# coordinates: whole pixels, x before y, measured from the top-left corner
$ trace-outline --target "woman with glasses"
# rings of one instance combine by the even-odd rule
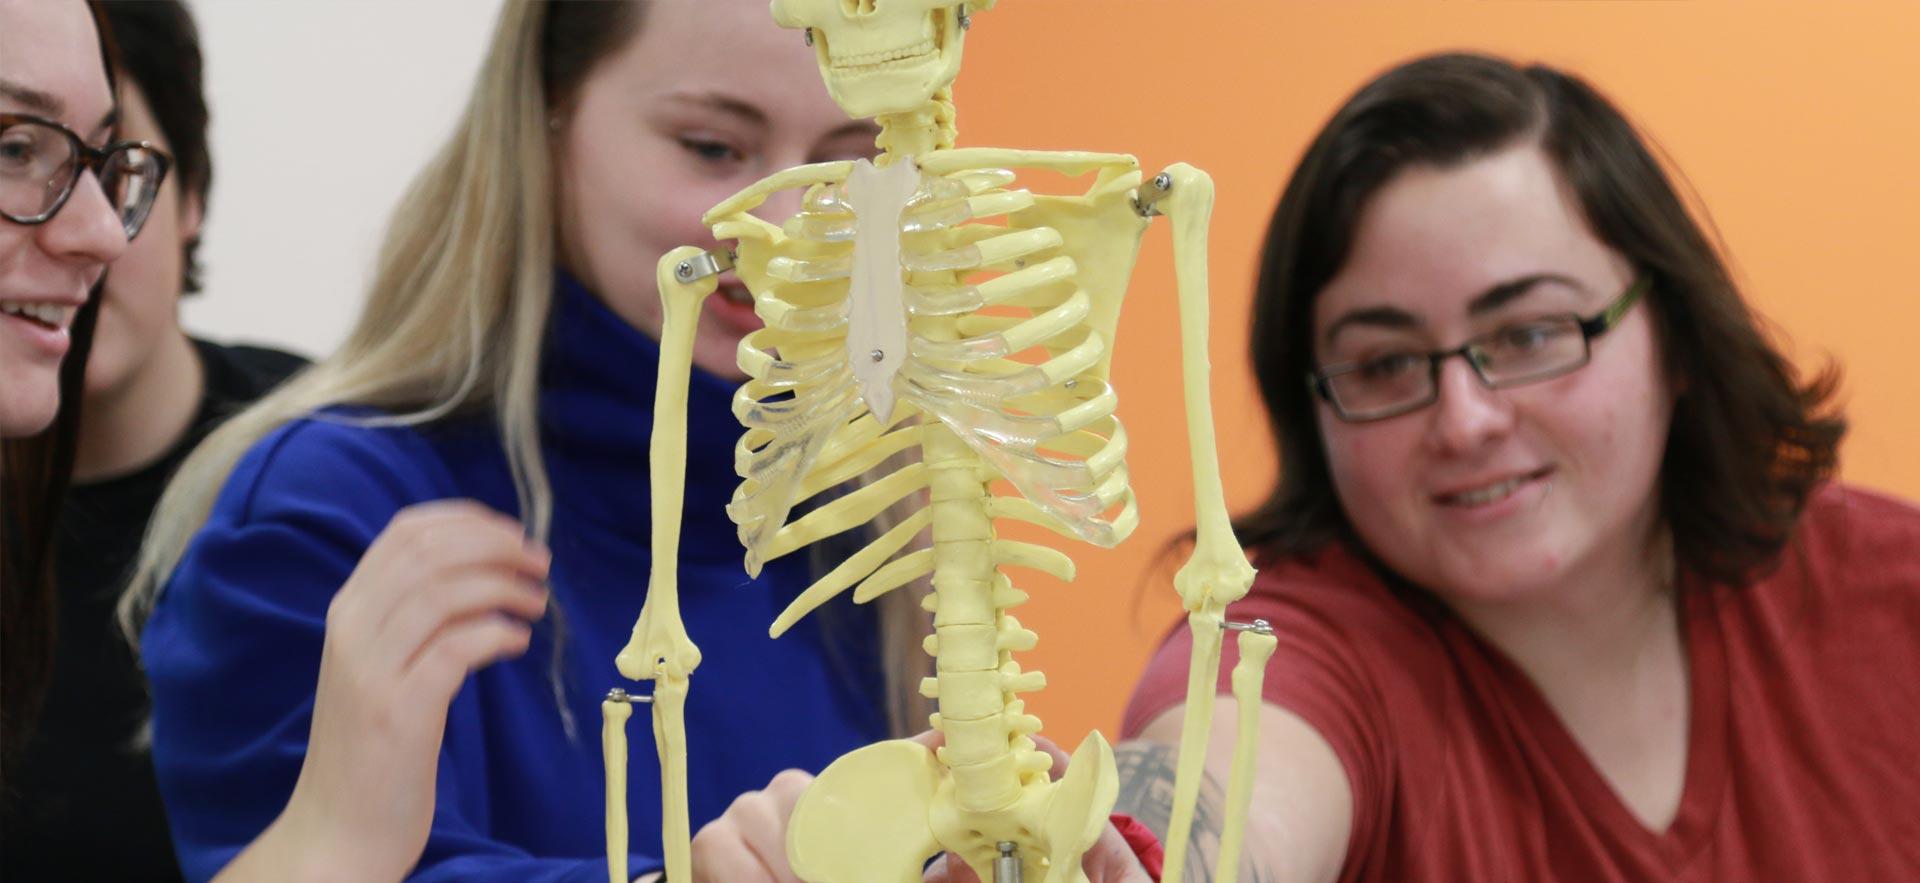
[[[172,471],[207,433],[303,363],[276,350],[189,338],[179,322],[181,298],[198,291],[202,274],[195,257],[212,172],[199,41],[193,18],[180,0],[105,0],[100,4],[115,44],[119,138],[152,142],[172,159],[141,232],[104,278],[82,397],[84,414],[53,552],[59,639],[33,737],[21,748],[3,821],[7,841],[1,877],[28,880],[179,881],[180,875],[148,752],[139,747],[148,711],[147,684],[128,643],[114,626],[114,610],[151,513]],[[101,830],[114,830],[115,849],[99,849]]]
[[[52,659],[54,593],[48,562],[54,519],[71,467],[78,422],[78,395],[95,313],[89,299],[107,264],[122,254],[142,223],[168,167],[166,157],[150,145],[113,141],[118,112],[107,64],[106,40],[98,10],[78,1],[0,0],[0,646],[5,656],[0,662],[0,789],[10,785],[16,756],[27,740]]]
[[[1591,86],[1564,72],[1469,54],[1408,62],[1361,88],[1317,135],[1280,200],[1267,237],[1253,319],[1253,362],[1280,450],[1280,483],[1236,526],[1261,575],[1233,618],[1270,620],[1282,642],[1268,670],[1249,860],[1265,880],[1807,881],[1920,877],[1920,686],[1906,674],[1920,669],[1920,512],[1909,504],[1830,482],[1844,425],[1832,403],[1833,373],[1804,384],[1764,336],[1715,249],[1633,127]],[[1182,630],[1154,658],[1127,711],[1122,794],[1152,794],[1171,780],[1189,646]],[[1215,814],[1201,812],[1192,869],[1208,857]],[[1233,709],[1220,705],[1215,732],[1232,732]]]

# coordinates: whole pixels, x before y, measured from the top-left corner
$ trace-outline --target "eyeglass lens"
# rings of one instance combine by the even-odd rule
[[[81,156],[74,141],[62,130],[35,122],[16,122],[0,130],[0,212],[19,222],[36,223],[49,219],[63,204],[78,181]],[[111,151],[99,170],[99,183],[129,239],[135,235],[144,223],[162,180],[164,162],[154,150],[135,144],[121,144]]]
[[[1524,323],[1495,331],[1473,342],[1464,352],[1479,377],[1489,386],[1502,387],[1547,379],[1578,367],[1588,358],[1587,342],[1576,317],[1564,317]],[[1328,388],[1337,407],[1354,419],[1386,416],[1424,404],[1434,398],[1437,367],[1431,354],[1403,353],[1366,360],[1345,371],[1328,377]]]

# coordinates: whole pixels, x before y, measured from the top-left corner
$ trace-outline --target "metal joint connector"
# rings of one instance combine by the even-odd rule
[[[999,854],[994,863],[994,883],[1022,883],[1022,871],[1020,859],[1015,852],[1016,844],[1010,841],[1001,841],[996,844]]]
[[[705,252],[698,256],[684,260],[676,265],[674,274],[677,281],[684,283],[689,283],[712,276],[733,268],[736,260],[736,253],[729,249],[720,249]]]
[[[1265,636],[1273,635],[1274,631],[1269,622],[1263,619],[1256,619],[1249,623],[1229,621],[1223,621],[1222,628],[1233,631],[1250,632]]]
[[[654,699],[650,696],[630,695],[623,688],[612,688],[607,694],[604,700],[612,702],[623,702],[631,704],[651,704]]]
[[[1142,217],[1149,218],[1163,214],[1157,207],[1157,203],[1169,194],[1173,185],[1173,180],[1168,173],[1162,172],[1154,177],[1148,184],[1139,190],[1133,201],[1134,210]]]

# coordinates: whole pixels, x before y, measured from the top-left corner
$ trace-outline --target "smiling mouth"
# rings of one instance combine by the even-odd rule
[[[1513,477],[1492,484],[1457,492],[1436,495],[1433,499],[1441,505],[1463,507],[1472,507],[1488,505],[1506,499],[1528,484],[1546,477],[1551,471],[1550,467]]]
[[[77,308],[71,306],[41,303],[35,304],[13,303],[2,303],[0,307],[0,314],[12,315],[56,331],[67,329]]]
[[[750,305],[754,303],[753,295],[743,283],[735,282],[726,282],[719,286],[718,293],[728,302],[741,305]]]

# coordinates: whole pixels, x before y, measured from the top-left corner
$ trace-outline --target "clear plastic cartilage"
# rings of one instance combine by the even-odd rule
[[[964,314],[977,310],[985,305],[985,300],[979,288],[970,285],[947,289],[932,289],[909,285],[904,290],[904,302],[911,316],[947,316]]]
[[[901,259],[903,268],[911,272],[941,272],[976,269],[983,264],[982,253],[976,245],[969,244],[958,248],[931,252],[918,253],[910,251],[902,252]]]
[[[788,237],[816,242],[852,242],[857,224],[854,216],[845,214],[826,214],[807,212],[790,217],[783,225],[783,230]]]
[[[809,308],[794,307],[769,317],[763,316],[773,326],[783,330],[799,333],[821,333],[845,327],[848,321],[848,301],[842,301],[832,304]]]
[[[965,201],[972,191],[965,182],[944,177],[928,175],[922,172],[916,191],[908,198],[906,205],[909,211],[935,204]]]
[[[755,452],[739,491],[727,507],[728,516],[738,525],[739,538],[746,551],[746,569],[756,575],[766,559],[764,552],[796,503],[801,483],[834,433],[861,409],[849,374],[831,396],[809,397],[801,404],[778,409],[792,419],[765,422],[754,428],[768,429],[772,436],[765,446]]]
[[[940,420],[1021,493],[1082,540],[1102,546],[1113,546],[1132,530],[1124,510],[1112,521],[1101,516],[1113,507],[1111,475],[1096,474],[1086,460],[1051,456],[1042,450],[1067,434],[1057,415],[1008,413],[998,400],[980,394],[986,389],[976,384],[965,390],[941,381],[927,366],[914,366],[903,396]]]
[[[971,207],[965,199],[951,201],[910,209],[902,215],[901,229],[903,233],[921,233],[949,229],[973,219]]]
[[[783,361],[769,356],[759,376],[753,378],[769,389],[787,391],[819,380],[844,364],[840,359],[826,358],[797,363]]]
[[[849,278],[853,264],[853,255],[849,253],[813,258],[796,258],[778,255],[767,262],[767,272],[771,277],[791,282],[809,282]]]
[[[970,193],[978,193],[1005,187],[1015,181],[1017,177],[1012,170],[998,168],[968,170],[948,175],[947,180],[958,182],[965,186]]]
[[[916,336],[909,341],[909,353],[917,358],[956,362],[964,362],[1005,357],[1009,352],[1005,339],[1001,335],[992,334],[951,341],[938,341]]]
[[[772,401],[762,397],[783,394],[788,390],[771,390],[751,381],[739,389],[733,404],[734,414],[743,427],[750,429],[766,429],[780,435],[784,425],[831,406],[842,398],[856,396],[854,378],[843,368],[827,382],[810,390],[797,391],[791,397]]]
[[[902,369],[911,381],[929,389],[942,390],[984,404],[994,404],[1047,389],[1052,384],[1038,367],[1031,366],[1003,374],[983,374],[945,369],[922,363],[911,363]]]
[[[802,212],[825,214],[842,214],[851,215],[853,211],[852,204],[848,201],[843,181],[819,185],[809,190],[803,199]]]

